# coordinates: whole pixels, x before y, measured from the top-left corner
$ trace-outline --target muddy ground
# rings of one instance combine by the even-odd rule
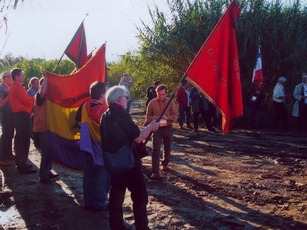
[[[151,173],[151,160],[150,156],[143,158],[143,168],[149,194],[148,215],[151,229],[220,229],[224,230],[233,229],[239,230],[244,229],[307,229],[307,137],[300,135],[295,132],[272,132],[266,129],[255,132],[242,129],[236,129],[224,137],[220,131],[212,133],[203,128],[196,133],[191,131],[178,129],[175,123],[172,157],[168,172],[162,172],[162,181],[153,181],[147,180]],[[41,230],[63,229],[67,230],[90,229],[108,229],[108,212],[95,213],[83,210],[82,173],[72,172],[55,165],[54,172],[60,175],[53,184],[40,184],[38,174],[28,175],[19,175],[13,161],[11,166],[1,168],[4,174],[5,182],[0,194],[0,229],[30,229]],[[126,222],[132,226],[134,221],[131,202],[128,190],[124,206],[124,217]],[[139,104],[134,103],[132,109],[132,116],[135,122],[141,126],[144,122],[144,112]],[[40,159],[39,152],[31,145],[29,160],[36,169],[39,165]],[[150,151],[152,144],[150,140],[147,145]]]

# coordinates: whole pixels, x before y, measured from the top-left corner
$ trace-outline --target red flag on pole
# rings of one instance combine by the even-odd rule
[[[260,90],[262,86],[262,84],[261,84],[263,80],[262,63],[261,46],[259,43],[258,48],[258,54],[257,54],[255,66],[253,72],[252,81]]]
[[[210,99],[220,112],[222,116],[222,130],[224,134],[230,130],[234,119],[240,116],[243,112],[239,62],[235,32],[235,26],[236,20],[240,12],[235,1],[233,1],[229,6],[221,18],[188,68],[186,72],[187,78],[191,80],[197,88],[205,94]]]
[[[89,59],[87,53],[87,48],[85,32],[84,25],[83,20],[79,27],[71,41],[68,46],[64,52],[75,64],[78,69],[82,67]]]

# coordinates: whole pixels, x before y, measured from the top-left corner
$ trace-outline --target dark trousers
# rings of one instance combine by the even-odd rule
[[[123,229],[123,210],[122,206],[124,201],[126,188],[131,192],[131,197],[133,204],[133,209],[135,222],[135,226],[136,230],[141,230],[148,229],[148,222],[147,211],[146,207],[148,202],[148,197],[144,180],[142,170],[141,172],[141,167],[137,166],[132,169],[128,171],[118,174],[111,176],[111,187],[109,201],[109,223],[112,230],[119,230]]]
[[[153,144],[152,163],[152,172],[157,173],[159,173],[159,163],[161,154],[160,151],[162,142],[163,142],[164,150],[164,157],[162,163],[165,166],[167,166],[170,160],[171,150],[172,138],[173,134],[173,129],[171,125],[164,127],[160,127],[157,131],[153,133]]]
[[[191,111],[190,107],[185,108],[181,106],[179,106],[179,125],[182,126],[183,126],[184,121],[186,121],[186,125],[189,126],[191,125]],[[186,120],[185,118],[186,115]]]
[[[274,124],[273,128],[275,129],[279,129],[281,127],[285,129],[289,128],[288,127],[287,112],[287,111],[283,103],[279,103],[274,101],[273,104],[275,112],[274,120]]]
[[[14,113],[14,123],[16,131],[14,146],[16,157],[16,161],[17,169],[20,170],[27,170],[26,164],[28,157],[29,150],[30,144],[31,132],[32,128],[31,127],[32,122],[31,124],[30,114],[26,112],[17,112],[19,113]]]
[[[13,115],[11,112],[5,111],[1,111],[0,114],[1,123],[2,127],[2,134],[0,140],[0,160],[5,160],[5,158],[11,155],[12,155],[12,140],[14,136],[14,124]]]
[[[247,110],[248,122],[248,128],[251,129],[258,129],[259,127],[260,118],[260,114],[261,110],[259,109],[254,109],[250,108]]]
[[[197,130],[198,130],[199,125],[198,120],[199,115],[203,116],[202,117],[205,122],[207,129],[211,131],[213,130],[212,122],[211,121],[209,111],[205,111],[203,110],[199,112],[194,112],[194,129]]]
[[[298,121],[297,125],[297,129],[299,132],[303,132],[307,133],[307,104],[302,104],[301,106],[300,104],[299,116],[297,121]]]

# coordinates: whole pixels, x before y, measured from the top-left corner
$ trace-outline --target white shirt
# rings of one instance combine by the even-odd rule
[[[282,85],[278,82],[275,86],[273,92],[273,100],[276,102],[280,103],[284,102],[284,99],[279,98],[277,97],[284,96],[285,96],[284,92],[284,88],[283,85]]]

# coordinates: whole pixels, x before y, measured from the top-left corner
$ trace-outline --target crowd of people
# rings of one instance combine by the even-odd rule
[[[179,123],[179,129],[199,131],[199,114],[203,119],[205,126],[209,132],[215,132],[218,113],[214,106],[198,88],[192,85],[186,80],[182,80],[181,85],[176,92],[176,102],[167,97],[168,91],[167,87],[158,80],[153,81],[152,85],[147,88],[146,112],[144,129],[140,129],[133,121],[130,114],[131,100],[131,88],[136,80],[132,74],[123,74],[118,85],[108,88],[108,83],[96,81],[89,88],[90,99],[80,106],[76,115],[76,120],[80,129],[80,150],[83,156],[84,170],[83,182],[84,202],[84,210],[101,211],[109,210],[109,222],[111,229],[126,229],[123,218],[123,212],[122,208],[126,189],[131,191],[136,229],[148,229],[148,223],[146,207],[148,202],[148,197],[141,167],[141,158],[137,149],[133,148],[136,165],[127,171],[115,174],[109,173],[104,166],[102,151],[115,153],[123,146],[132,147],[134,142],[139,143],[143,141],[152,134],[152,173],[149,179],[154,180],[161,179],[160,170],[168,170],[170,160],[174,123]],[[31,138],[41,154],[39,173],[40,182],[46,184],[51,183],[58,175],[52,173],[52,161],[48,160],[47,141],[46,96],[48,92],[48,75],[46,71],[42,71],[43,78],[32,77],[29,82],[28,91],[23,85],[25,78],[22,69],[16,68],[2,74],[2,82],[0,86],[0,115],[2,127],[2,134],[0,140],[0,166],[10,166],[9,160],[15,160],[17,171],[21,174],[32,174],[38,172],[27,163]],[[307,75],[303,73],[299,84],[294,89],[293,96],[296,101],[294,105],[292,115],[297,118],[297,130],[307,133]],[[261,109],[265,98],[265,94],[258,81],[249,93],[247,102],[248,128],[259,129]],[[280,77],[273,91],[273,104],[275,111],[274,128],[288,128],[287,112],[284,106],[285,97],[284,86],[287,81],[286,77]]]

